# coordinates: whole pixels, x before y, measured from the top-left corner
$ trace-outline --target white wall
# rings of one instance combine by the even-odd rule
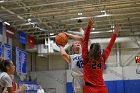
[[[62,56],[58,55],[53,55],[48,57],[51,59],[49,59],[50,61],[50,70],[63,70],[68,68],[68,63],[67,62],[63,60]]]
[[[36,66],[35,64],[36,68],[35,66],[35,71],[44,71],[49,69],[48,64],[49,64],[49,60],[43,57],[39,57],[36,55],[35,54],[36,60]]]

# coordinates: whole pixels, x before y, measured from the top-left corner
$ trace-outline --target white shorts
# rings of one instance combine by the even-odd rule
[[[83,89],[85,84],[84,81],[83,77],[74,77],[73,80],[73,84],[74,92],[77,93],[83,93]]]

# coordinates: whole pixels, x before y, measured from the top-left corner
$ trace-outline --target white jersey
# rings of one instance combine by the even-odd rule
[[[70,55],[71,61],[71,62],[72,76],[75,77],[76,77],[79,76],[77,77],[82,76],[83,78],[83,61],[82,54],[73,54],[75,55]]]
[[[0,73],[0,84],[1,88],[0,86],[0,92],[1,92],[3,87],[6,87],[4,88],[8,87],[12,87],[12,80],[9,75],[5,72],[1,72],[3,73]]]
[[[77,93],[83,93],[84,82],[83,75],[83,61],[82,54],[73,54],[75,55],[70,55],[71,61],[71,69],[73,78],[73,82],[74,92]]]

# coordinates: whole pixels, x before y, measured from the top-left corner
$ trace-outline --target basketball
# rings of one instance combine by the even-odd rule
[[[68,40],[68,36],[63,32],[59,33],[57,36],[56,34],[55,41],[58,46],[59,45],[65,46],[67,44]]]

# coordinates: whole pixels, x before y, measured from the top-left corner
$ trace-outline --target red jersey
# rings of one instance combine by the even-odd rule
[[[109,55],[115,41],[117,36],[117,34],[113,34],[109,43],[107,47],[103,53],[102,52],[102,57],[97,61],[99,62],[95,61],[97,62],[92,62],[90,59],[87,63],[86,60],[86,59],[88,55],[88,43],[90,34],[91,28],[89,25],[86,30],[82,45],[82,54],[84,65],[83,70],[84,68],[84,78],[85,82],[87,82],[93,85],[94,86],[105,86],[104,80],[103,78],[103,74],[104,70],[105,62],[107,59]]]

